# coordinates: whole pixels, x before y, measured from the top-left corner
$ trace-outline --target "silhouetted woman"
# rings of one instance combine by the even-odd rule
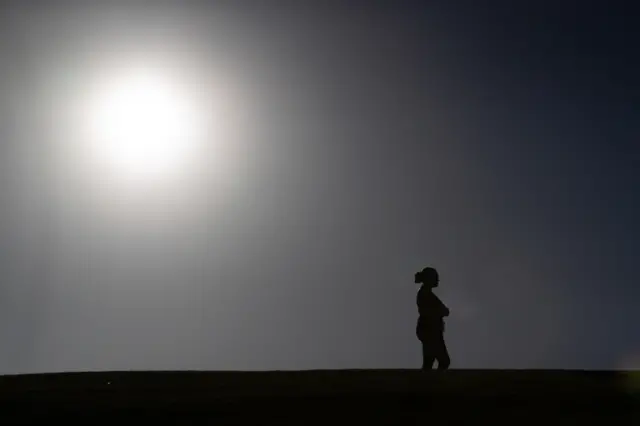
[[[422,284],[417,295],[417,302],[419,313],[419,317],[416,329],[416,334],[422,345],[423,362],[422,367],[423,371],[432,369],[434,361],[438,360],[438,370],[444,370],[448,368],[450,364],[450,359],[444,339],[444,317],[449,316],[449,310],[437,296],[431,290],[439,285],[439,276],[436,270],[430,267],[426,267],[422,271],[415,273],[415,283]]]

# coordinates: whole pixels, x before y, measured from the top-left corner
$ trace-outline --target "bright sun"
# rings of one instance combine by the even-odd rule
[[[194,153],[194,146],[197,140],[201,125],[194,102],[178,84],[158,71],[150,69],[134,69],[112,77],[99,85],[86,110],[86,137],[93,156],[111,167],[115,173],[144,178],[164,176],[182,171],[188,166],[187,161]]]

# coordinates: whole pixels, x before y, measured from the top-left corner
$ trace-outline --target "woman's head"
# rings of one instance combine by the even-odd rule
[[[419,283],[424,284],[430,287],[437,287],[439,283],[439,275],[435,268],[431,267],[426,267],[420,271],[415,274],[415,283]]]

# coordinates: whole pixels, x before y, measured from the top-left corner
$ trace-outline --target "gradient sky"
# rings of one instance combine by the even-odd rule
[[[615,2],[463,1],[273,2],[183,2],[170,6],[77,5],[83,2],[49,2],[41,8],[7,1],[0,17],[0,373],[93,370],[186,369],[243,370],[354,368],[418,368],[421,350],[414,334],[416,317],[414,272],[429,264],[442,274],[438,293],[451,310],[446,334],[454,368],[616,368],[636,366],[640,355],[640,290],[637,270],[640,206],[640,108],[638,11],[614,6]],[[191,58],[201,76],[225,67],[245,96],[251,127],[234,146],[221,149],[213,140],[201,174],[186,189],[154,198],[128,197],[70,173],[59,148],[58,117],[73,87],[102,56],[147,50]],[[211,77],[211,86],[232,84]]]

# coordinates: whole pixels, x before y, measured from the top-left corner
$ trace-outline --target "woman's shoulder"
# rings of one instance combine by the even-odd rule
[[[429,289],[423,286],[419,289],[417,296],[418,300],[425,300],[432,299],[434,295]]]

